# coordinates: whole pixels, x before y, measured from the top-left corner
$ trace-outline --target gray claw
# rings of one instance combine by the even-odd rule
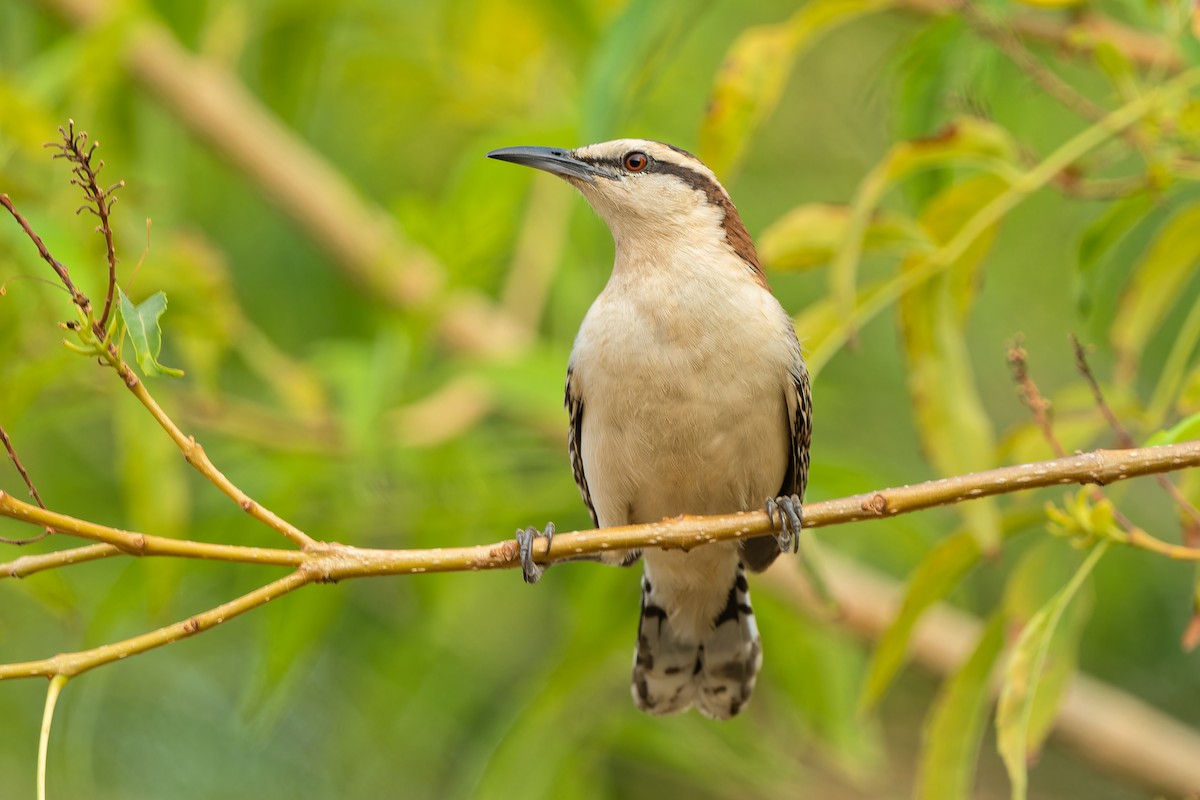
[[[524,529],[517,529],[516,536],[524,580],[530,584],[536,584],[544,572],[546,568],[535,563],[533,557],[533,544],[536,538],[546,538],[546,550],[548,554],[555,531],[554,523],[548,522],[543,533],[531,526]]]
[[[777,498],[768,498],[766,502],[766,510],[773,525],[778,511],[780,530],[776,537],[781,552],[797,552],[799,548],[799,538],[802,528],[803,509],[799,496],[794,494],[789,496],[781,496]]]

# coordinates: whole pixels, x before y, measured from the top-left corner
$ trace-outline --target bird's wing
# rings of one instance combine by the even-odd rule
[[[593,503],[585,474],[582,453],[582,424],[584,409],[582,396],[573,384],[573,367],[569,367],[567,373],[564,403],[569,415],[568,445],[575,481],[595,527],[599,527],[598,518]]]
[[[812,400],[809,376],[797,348],[797,356],[793,363],[786,389],[785,405],[790,435],[788,467],[778,493],[780,497],[796,496],[803,502],[808,476],[810,460],[809,452],[812,428]],[[746,565],[755,572],[765,570],[780,553],[778,542],[775,536],[764,536],[743,541],[743,555]]]
[[[789,466],[779,495],[797,495],[803,501],[807,484],[810,462],[810,449],[812,429],[812,399],[809,375],[802,360],[798,360],[793,364],[790,387],[792,392],[788,405],[791,427],[790,456]]]

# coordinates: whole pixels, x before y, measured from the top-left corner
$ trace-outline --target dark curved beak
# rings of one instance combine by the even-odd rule
[[[531,146],[518,146],[498,149],[488,153],[487,157],[535,168],[566,178],[575,178],[592,182],[599,173],[593,166],[574,157],[570,151],[558,148]]]

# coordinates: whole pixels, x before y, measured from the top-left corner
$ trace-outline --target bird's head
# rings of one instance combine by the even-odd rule
[[[619,139],[569,150],[549,147],[509,147],[488,152],[489,157],[540,169],[558,176],[577,187],[608,225],[620,249],[623,242],[632,245],[649,237],[658,240],[722,240],[755,271],[760,267],[754,247],[727,192],[709,168],[689,152],[661,142],[639,139]]]

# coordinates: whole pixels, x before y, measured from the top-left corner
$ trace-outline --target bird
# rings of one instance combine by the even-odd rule
[[[577,188],[610,229],[616,253],[609,280],[584,317],[568,363],[565,390],[569,453],[575,480],[595,526],[604,527],[656,522],[673,516],[730,513],[765,507],[779,533],[736,541],[709,543],[687,550],[650,549],[605,553],[597,560],[627,566],[643,558],[641,609],[630,689],[637,708],[659,716],[695,708],[704,716],[722,721],[736,716],[749,700],[762,664],[762,647],[745,573],[766,569],[782,552],[797,549],[810,461],[812,406],[810,381],[792,319],[771,292],[753,243],[727,191],[709,168],[687,150],[648,139],[619,139],[571,149],[522,146],[491,150],[488,157],[552,173]],[[536,583],[544,568],[534,562],[533,541],[554,536],[552,523],[543,533],[530,526],[516,534],[525,581]]]

